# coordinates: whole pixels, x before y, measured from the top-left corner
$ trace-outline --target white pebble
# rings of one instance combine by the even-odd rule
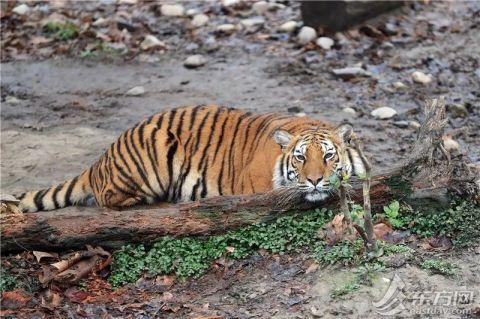
[[[264,19],[260,17],[255,17],[257,18],[250,18],[241,20],[240,24],[244,27],[247,28],[255,27],[256,26],[262,25],[266,22],[265,21]]]
[[[15,105],[20,103],[22,101],[20,100],[14,96],[7,96],[5,100],[6,103],[8,104]]]
[[[460,150],[460,145],[457,141],[453,140],[450,136],[444,136],[443,138],[443,142],[444,146],[447,151],[452,153],[459,152]]]
[[[236,26],[232,24],[221,24],[223,25],[219,25],[216,29],[219,33],[220,32],[224,33],[229,34],[235,31],[236,30]]]
[[[199,10],[195,8],[192,8],[185,11],[187,12],[185,14],[188,16],[192,17],[198,14],[200,14],[200,10]]]
[[[255,2],[252,6],[252,8],[256,13],[261,14],[265,13],[269,8],[269,3],[265,1],[257,1],[259,2]]]
[[[240,4],[241,1],[239,0],[221,0],[221,2],[224,7],[228,7],[235,6],[239,4]]]
[[[296,113],[295,116],[298,117],[305,117],[306,115],[306,113],[302,112],[298,112],[300,113]]]
[[[287,32],[289,33],[295,31],[296,28],[298,23],[295,21],[291,20],[284,23],[279,27],[279,30],[283,32]]]
[[[161,6],[160,10],[162,15],[167,16],[183,16],[185,12],[185,11],[184,7],[180,4],[165,4]]]
[[[315,29],[312,28],[307,26],[303,26],[305,27],[302,27],[298,35],[298,42],[303,45],[307,44],[312,41],[317,37],[317,33],[316,33]]]
[[[356,110],[350,107],[346,107],[342,109],[343,112],[348,114],[351,115],[356,116]]]
[[[24,15],[30,11],[30,7],[29,6],[25,4],[20,4],[22,5],[19,5],[14,8],[13,8],[12,12],[19,15]]]
[[[209,18],[207,15],[203,14],[198,14],[194,16],[191,23],[193,27],[199,27],[203,26],[207,24],[209,20]]]
[[[133,5],[137,4],[138,1],[136,0],[118,0],[118,4],[122,4]]]
[[[104,27],[108,25],[109,24],[109,20],[102,17],[99,18],[92,23],[92,26],[99,27]]]
[[[145,92],[145,88],[142,86],[137,86],[132,88],[126,92],[126,95],[131,96],[139,96],[144,94]]]
[[[412,80],[417,83],[424,84],[424,85],[429,84],[433,80],[431,75],[430,74],[426,74],[420,71],[416,71],[412,73]]]
[[[389,119],[396,115],[397,113],[397,111],[389,107],[381,107],[372,111],[371,114],[374,117],[378,119]]]
[[[396,81],[398,82],[393,83],[393,87],[397,90],[403,90],[407,88],[407,86],[403,83],[399,81]]]
[[[328,37],[320,37],[316,40],[316,44],[320,47],[325,50],[330,50],[331,48],[334,44],[334,40]]]
[[[140,45],[140,48],[143,50],[148,50],[152,48],[164,48],[166,47],[165,43],[157,39],[155,36],[151,35],[147,35]]]
[[[207,61],[205,57],[201,55],[197,54],[198,55],[193,55],[188,57],[184,62],[184,66],[188,68],[196,68],[201,66],[205,64]]]

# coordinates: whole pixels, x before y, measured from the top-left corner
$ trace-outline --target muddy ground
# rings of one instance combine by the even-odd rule
[[[278,34],[273,26],[288,19],[299,19],[298,5],[289,3],[284,11],[268,15],[264,27],[252,32],[239,32],[229,36],[216,36],[214,51],[206,37],[212,34],[208,29],[193,36],[177,25],[188,24],[187,17],[160,21],[155,30],[172,48],[162,53],[152,53],[150,58],[94,57],[82,58],[75,52],[66,56],[53,54],[46,59],[24,54],[18,59],[2,56],[1,75],[1,193],[12,193],[49,186],[76,175],[91,164],[122,131],[155,112],[180,105],[219,104],[260,112],[304,113],[308,116],[336,123],[350,122],[364,141],[366,152],[377,169],[385,168],[404,157],[416,135],[416,125],[405,125],[405,121],[421,122],[424,98],[445,95],[448,106],[448,132],[474,163],[480,164],[480,40],[479,36],[480,6],[478,2],[426,3],[411,3],[406,11],[390,19],[397,26],[397,34],[379,38],[367,36],[356,28],[334,37],[336,45],[328,52],[312,45],[301,47],[295,42],[295,35]],[[461,275],[453,279],[428,274],[414,265],[405,265],[378,275],[372,286],[364,286],[357,292],[339,300],[332,299],[330,290],[348,279],[349,269],[320,269],[307,275],[305,271],[312,262],[306,255],[279,256],[259,255],[236,265],[238,270],[225,273],[213,270],[199,279],[177,284],[169,288],[180,308],[173,312],[158,312],[160,294],[154,289],[134,308],[121,309],[134,317],[187,317],[219,315],[228,318],[303,318],[316,317],[367,318],[379,316],[370,302],[380,299],[389,284],[386,279],[398,274],[410,291],[453,291],[476,289],[479,306],[479,247],[451,253],[444,257],[461,266]],[[360,63],[372,76],[343,80],[334,76],[331,69],[351,66]],[[99,317],[106,312],[121,317],[118,301],[105,305],[80,305],[89,317]],[[193,70],[183,67],[184,58],[193,53],[203,53],[208,59],[207,64]],[[377,120],[369,114],[381,105],[391,107],[399,113],[391,120]],[[414,83],[411,76],[415,70],[432,75],[433,81],[426,85]],[[80,316],[77,305],[67,303],[56,313],[64,316]],[[240,19],[215,8],[210,9],[221,22]],[[143,86],[147,92],[140,96],[126,96],[125,92],[134,86]],[[356,116],[342,110],[347,107],[355,108]],[[399,81],[407,87],[400,89],[393,84]],[[205,9],[206,4],[191,4]]]

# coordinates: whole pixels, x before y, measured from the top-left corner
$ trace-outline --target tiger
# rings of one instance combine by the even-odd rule
[[[320,202],[331,196],[334,188],[331,179],[334,175],[350,176],[366,174],[360,154],[348,142],[353,133],[351,125],[345,124],[338,126],[307,117],[273,113],[258,114],[224,106],[208,105],[197,105],[169,109],[151,116],[126,131],[114,142],[94,164],[79,175],[60,184],[43,190],[26,192],[18,196],[20,209],[27,213],[57,209],[69,206],[91,204],[113,209],[120,209],[140,204],[194,201],[207,197],[231,195],[264,193],[274,189],[291,189],[301,194],[302,200],[309,202]]]

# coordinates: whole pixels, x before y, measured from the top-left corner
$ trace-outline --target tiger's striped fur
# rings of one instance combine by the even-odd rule
[[[78,176],[59,185],[44,190],[24,193],[20,197],[20,208],[26,212],[55,209],[84,202],[92,195],[99,206],[118,208],[141,203],[189,201],[211,196],[235,194],[248,194],[264,192],[276,187],[296,187],[305,191],[307,200],[319,200],[324,198],[328,178],[333,172],[360,173],[364,170],[356,152],[346,146],[338,130],[327,124],[310,118],[273,114],[254,114],[231,108],[201,105],[194,107],[181,107],[156,114],[123,133],[106,151],[95,164]],[[321,189],[309,182],[312,177],[319,180],[322,176],[324,183]],[[334,151],[338,153],[327,161],[323,154]],[[312,191],[316,194],[317,187],[322,196],[306,194]]]

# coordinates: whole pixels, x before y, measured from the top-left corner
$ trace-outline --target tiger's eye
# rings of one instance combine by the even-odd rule
[[[299,161],[304,162],[305,160],[305,156],[303,155],[295,155],[296,159]]]
[[[325,160],[329,160],[333,158],[335,154],[336,153],[329,153],[325,154],[324,158]]]

